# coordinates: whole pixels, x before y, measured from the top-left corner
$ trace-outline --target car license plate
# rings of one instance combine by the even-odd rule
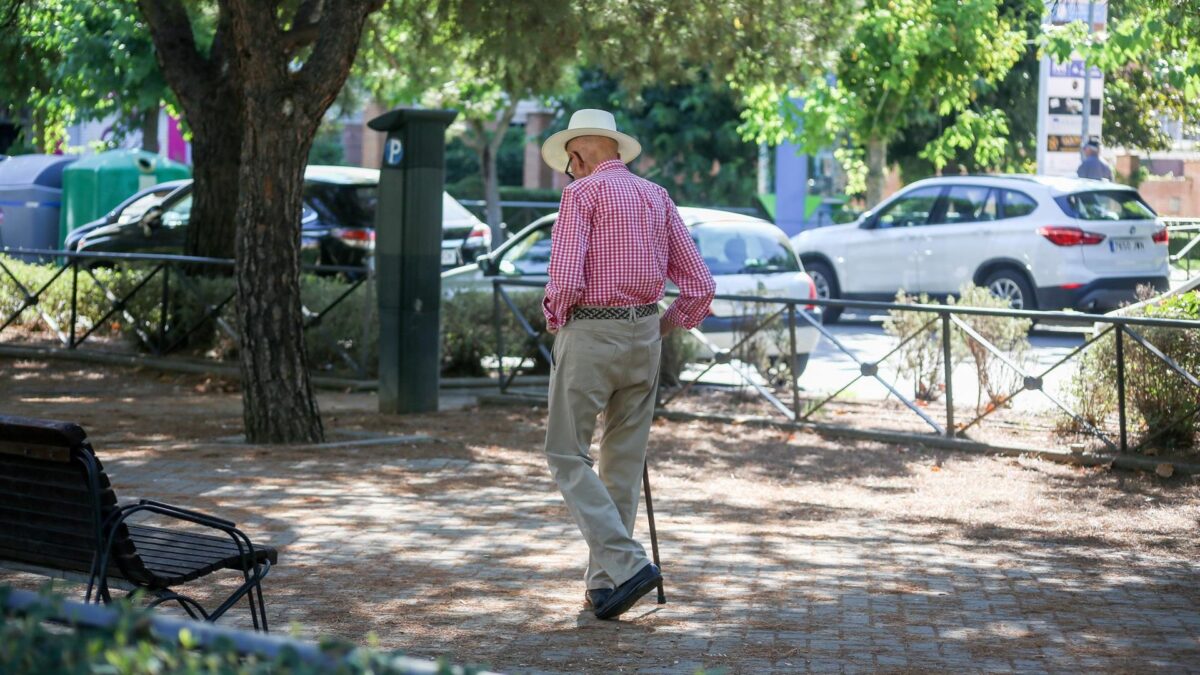
[[[1115,253],[1122,252],[1130,252],[1141,251],[1145,249],[1145,241],[1141,238],[1109,238],[1109,245],[1110,251]]]
[[[458,262],[458,252],[454,249],[443,249],[441,252],[441,265],[445,266],[456,265]]]

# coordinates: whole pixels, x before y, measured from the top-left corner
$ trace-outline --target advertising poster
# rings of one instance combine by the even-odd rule
[[[1103,101],[1103,75],[1097,67],[1089,67],[1075,54],[1068,63],[1058,63],[1047,57],[1042,60],[1039,79],[1038,142],[1037,149],[1038,173],[1043,175],[1074,176],[1081,160],[1080,151],[1085,138],[1100,138],[1102,129]],[[1090,14],[1092,32],[1104,32],[1107,19],[1107,5],[1104,1],[1074,0],[1047,1],[1045,22],[1050,25],[1063,25],[1076,21],[1087,22]]]

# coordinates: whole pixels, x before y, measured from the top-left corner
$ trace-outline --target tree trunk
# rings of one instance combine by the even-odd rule
[[[502,212],[499,187],[496,151],[490,141],[485,141],[482,148],[480,161],[484,190],[486,220],[491,230],[493,247],[499,246],[504,240],[502,229]]]
[[[142,138],[141,149],[146,152],[157,154],[159,151],[158,134],[159,128],[159,110],[157,107],[143,112],[141,127]]]
[[[184,251],[185,255],[228,259],[234,257],[237,226],[237,211],[241,185],[245,184],[239,175],[242,138],[242,121],[240,96],[232,95],[224,100],[230,102],[223,111],[208,108],[194,113],[189,119],[193,129],[192,156],[194,169],[193,202]],[[204,268],[201,272],[210,273],[219,272],[217,268]]]
[[[882,201],[886,176],[887,156],[887,141],[878,137],[871,137],[867,142],[867,165],[866,188],[867,208],[872,209]]]
[[[233,258],[236,227],[235,218],[240,186],[238,172],[240,162],[243,104],[236,56],[233,52],[228,13],[222,10],[217,19],[217,29],[205,56],[198,48],[186,9],[180,3],[161,0],[139,0],[138,4],[149,25],[155,45],[156,56],[165,79],[177,97],[192,135],[192,157],[194,170],[193,201],[184,248],[185,255],[221,258]],[[196,273],[211,274],[220,271],[210,266],[197,266]]]
[[[300,225],[305,165],[321,120],[343,86],[351,68],[367,14],[378,9],[381,1],[301,2],[291,29],[282,32],[273,23],[278,20],[276,6],[256,0],[227,0],[222,6],[227,11],[238,60],[241,135],[240,184],[237,213],[236,277],[240,367],[243,383],[243,420],[247,440],[252,443],[321,442],[325,435],[309,375],[300,292]],[[295,70],[294,51],[312,42],[312,52],[300,70]]]
[[[177,0],[137,0],[152,30],[160,66],[185,110],[196,139],[197,189],[195,209],[209,196],[237,206],[231,217],[188,226],[198,232],[195,245],[218,246],[207,228],[235,227],[236,289],[245,435],[250,443],[323,441],[323,429],[309,379],[299,287],[301,206],[304,168],[319,122],[344,85],[356,53],[366,16],[381,7],[383,0],[301,1],[289,18],[276,4],[251,0],[223,0],[218,4],[217,29],[209,49],[199,49],[186,6]],[[296,54],[309,49],[301,67]]]
[[[286,124],[251,100],[247,102],[247,118],[239,178],[243,185],[256,185],[259,189],[241,191],[237,211],[237,312],[240,340],[239,349],[243,391],[244,429],[250,443],[299,442],[322,442],[323,429],[310,381],[305,345],[299,287],[300,259],[300,218],[304,169],[313,135],[300,128],[307,125]]]

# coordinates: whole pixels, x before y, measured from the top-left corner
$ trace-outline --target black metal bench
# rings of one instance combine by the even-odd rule
[[[192,617],[214,622],[246,595],[255,628],[268,631],[261,582],[278,559],[275,549],[256,545],[230,521],[148,499],[120,506],[109,479],[80,426],[68,423],[0,415],[0,566],[88,583],[85,601],[111,602],[110,586],[130,590],[144,589],[154,596],[151,606],[175,600]],[[240,571],[244,582],[215,609],[209,612],[195,600],[171,589],[221,570]],[[128,522],[129,517],[143,511],[220,530],[219,536]]]

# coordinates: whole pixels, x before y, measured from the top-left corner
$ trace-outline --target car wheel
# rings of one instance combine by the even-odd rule
[[[836,277],[832,269],[827,263],[820,261],[811,261],[804,264],[805,270],[815,284],[817,299],[836,299],[840,297],[840,291]],[[828,324],[835,323],[840,317],[843,312],[844,308],[840,307],[822,306],[823,323]]]
[[[809,352],[801,354],[797,354],[792,361],[791,374],[797,379],[802,376],[807,367],[810,356]],[[770,368],[775,369],[779,366],[781,362],[786,361],[786,356],[781,355],[769,358]],[[786,377],[783,380],[775,383],[781,385],[786,383]]]
[[[1012,269],[1003,269],[992,273],[986,278],[984,285],[995,297],[1007,300],[1013,309],[1024,310],[1036,310],[1037,304],[1033,289],[1024,275]]]

